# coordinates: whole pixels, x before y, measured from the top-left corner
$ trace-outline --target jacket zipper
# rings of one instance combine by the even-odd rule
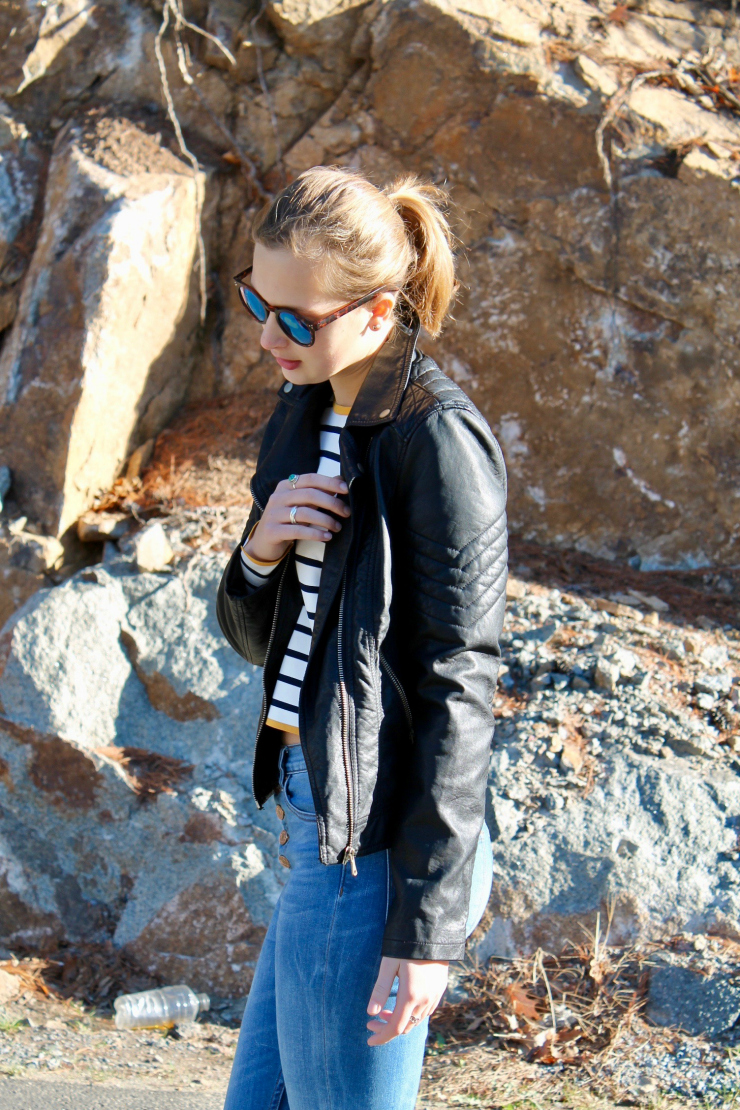
[[[338,665],[341,706],[341,727],[342,751],[347,789],[348,831],[348,839],[343,855],[343,864],[350,863],[352,875],[357,876],[357,869],[355,861],[356,850],[353,845],[354,833],[354,809],[349,742],[349,715],[348,698],[344,675],[342,652],[343,634],[343,618],[346,587],[346,567],[343,574],[339,609],[337,643]]]
[[[265,678],[267,664],[276,629],[280,602],[288,561],[286,560],[282,569],[276,597],[275,608],[262,671],[262,683],[263,693],[262,704],[255,742],[252,767],[252,792],[255,803],[260,810],[264,807],[258,801],[254,788],[254,779],[258,742],[267,714],[267,698]],[[253,499],[261,514],[264,510],[253,492]]]
[[[413,720],[409,703],[404,690],[398,678],[385,657],[381,649],[379,652],[379,658],[381,665],[385,670],[398,694],[403,706],[409,728],[410,736],[412,743],[414,740],[414,729]]]

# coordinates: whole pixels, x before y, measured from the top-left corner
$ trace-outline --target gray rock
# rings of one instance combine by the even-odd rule
[[[711,1039],[717,1038],[733,1026],[740,1017],[740,982],[736,976],[720,975],[705,976],[685,967],[673,966],[662,966],[654,969],[651,973],[646,1013],[649,1019],[657,1025],[680,1028],[692,1036],[705,1035]]]
[[[560,952],[569,942],[582,943],[585,928],[590,930],[611,901],[615,908],[610,937],[616,943],[629,943],[684,931],[734,934],[740,927],[740,887],[718,879],[720,864],[735,847],[735,824],[740,818],[740,782],[735,774],[713,763],[701,774],[684,759],[636,754],[629,746],[607,748],[599,758],[599,775],[590,794],[569,793],[565,809],[541,809],[542,822],[526,833],[521,831],[521,814],[491,786],[495,822],[489,818],[494,846],[494,888],[488,910],[494,914],[490,934],[481,941],[477,953],[509,957],[532,953],[537,947]],[[516,830],[512,817],[517,812]]]
[[[615,691],[619,682],[620,674],[620,669],[617,663],[603,656],[598,656],[594,673],[594,684],[598,687],[611,692]]]
[[[251,762],[254,733],[261,703],[261,672],[240,659],[223,638],[215,616],[215,598],[224,558],[202,556],[168,577],[136,573],[128,563],[84,569],[59,587],[38,591],[3,629],[5,665],[0,680],[0,945],[37,945],[60,939],[115,940],[145,967],[168,979],[231,998],[245,995],[269,917],[283,881],[276,865],[278,823],[272,805],[258,811],[251,796]]]
[[[697,694],[708,694],[716,696],[725,696],[729,694],[732,682],[732,677],[727,671],[714,674],[706,673],[701,673],[694,678],[694,692]]]

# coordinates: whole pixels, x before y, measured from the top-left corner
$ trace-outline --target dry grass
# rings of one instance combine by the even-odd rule
[[[145,972],[121,950],[114,948],[111,942],[79,944],[72,947],[59,946],[44,956],[37,956],[0,961],[0,969],[19,977],[24,994],[32,996],[81,1001],[88,1005],[98,1007],[112,1004],[112,1000],[120,994],[145,990],[159,985],[159,981]]]
[[[651,957],[662,948],[674,947],[679,940],[635,948],[610,946],[597,918],[596,932],[581,946],[571,946],[559,957],[540,951],[528,959],[488,962],[487,966],[473,968],[463,983],[469,999],[441,1006],[432,1019],[422,1093],[428,1105],[510,1107],[530,1104],[539,1108],[553,1101],[576,1107],[595,1107],[618,1101],[635,1102],[635,1092],[624,1088],[619,1081],[620,1068],[648,1043],[656,1052],[675,1043],[676,1033],[651,1026],[641,1016],[647,993]],[[663,1099],[662,1106],[679,1105]],[[642,1101],[655,1101],[655,1093]]]

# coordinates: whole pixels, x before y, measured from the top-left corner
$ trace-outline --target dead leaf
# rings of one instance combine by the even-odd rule
[[[538,1022],[543,1002],[539,997],[520,984],[512,984],[505,989],[514,1014],[528,1021]]]

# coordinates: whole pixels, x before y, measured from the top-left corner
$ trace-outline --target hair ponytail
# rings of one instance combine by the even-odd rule
[[[254,240],[268,247],[282,247],[321,266],[325,291],[341,300],[352,301],[373,289],[387,286],[399,288],[418,314],[421,323],[433,338],[438,335],[456,288],[451,230],[443,209],[449,200],[443,191],[410,175],[401,177],[385,189],[379,189],[360,173],[334,166],[317,166],[303,172],[258,213],[252,231]]]
[[[430,184],[422,183],[412,174],[396,180],[384,191],[401,217],[414,252],[415,258],[402,291],[418,313],[421,323],[433,338],[438,335],[456,289],[454,258],[452,250],[452,233],[443,208],[447,198],[441,190]]]

